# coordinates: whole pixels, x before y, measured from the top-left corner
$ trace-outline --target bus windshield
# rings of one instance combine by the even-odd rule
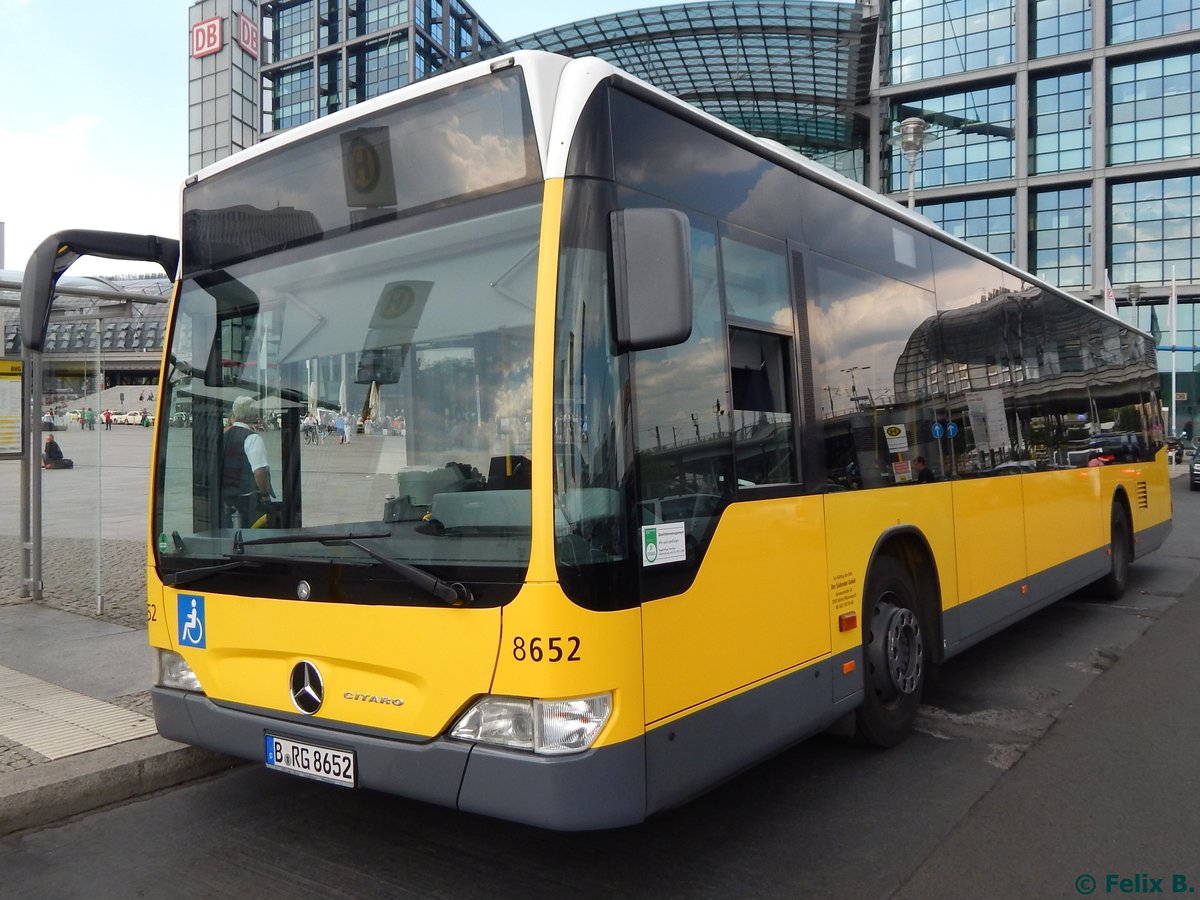
[[[527,568],[530,526],[529,461],[534,289],[540,210],[536,190],[524,189],[409,221],[404,229],[380,227],[248,260],[186,278],[181,285],[164,383],[164,409],[189,409],[188,416],[173,417],[162,433],[155,518],[160,565],[165,577],[209,577],[208,589],[220,589],[220,579],[263,579],[260,592],[271,597],[270,581],[281,581],[280,594],[294,596],[296,578],[354,580],[354,602],[435,602],[425,590],[397,586],[379,555],[421,568],[444,580],[472,582],[472,594],[485,602],[510,596]],[[248,564],[225,570],[220,564],[241,560]]]
[[[542,176],[523,73],[516,67],[359,114],[347,128],[283,138],[234,168],[203,173],[184,188],[183,268],[163,382],[163,408],[171,411],[160,439],[154,514],[158,566],[167,583],[271,597],[324,597],[359,603],[503,602],[514,594],[528,566],[530,525],[529,464],[533,316]]]

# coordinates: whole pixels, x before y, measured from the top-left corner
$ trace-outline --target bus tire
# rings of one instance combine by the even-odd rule
[[[885,556],[874,561],[866,584],[863,619],[864,701],[855,713],[855,737],[860,744],[878,747],[892,747],[901,742],[910,731],[921,700],[929,665],[928,630],[924,625],[917,592],[909,572],[899,560]]]
[[[1093,584],[1100,599],[1112,602],[1121,599],[1127,587],[1129,571],[1133,554],[1133,536],[1129,514],[1124,504],[1119,501],[1114,501],[1111,512],[1110,525],[1110,553],[1111,565],[1109,573]]]

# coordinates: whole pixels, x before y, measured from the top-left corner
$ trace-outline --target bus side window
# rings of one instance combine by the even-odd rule
[[[789,484],[796,481],[793,417],[790,409],[791,383],[789,340],[783,336],[733,328],[730,337],[730,355],[736,476],[740,485]]]
[[[727,314],[733,324],[729,332],[730,399],[729,426],[735,442],[735,476],[739,486],[795,483],[797,479],[795,428],[793,409],[794,372],[792,338],[796,330],[786,248],[782,242],[735,226],[725,225],[721,237],[722,272]]]

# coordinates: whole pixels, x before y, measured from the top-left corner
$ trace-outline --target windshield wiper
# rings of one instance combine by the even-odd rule
[[[470,590],[460,582],[448,583],[421,568],[401,562],[377,552],[361,542],[365,539],[392,537],[390,530],[382,532],[374,531],[356,532],[349,530],[341,533],[326,533],[314,532],[258,538],[243,540],[241,530],[235,536],[234,552],[241,555],[243,547],[276,544],[307,543],[319,543],[326,546],[346,544],[355,547],[396,574],[448,605],[458,607],[470,604],[475,600]]]
[[[400,562],[377,552],[355,539],[330,539],[328,543],[344,543],[355,547],[389,569],[450,606],[459,607],[472,603],[474,598],[470,590],[460,582],[448,583],[415,566]]]
[[[245,540],[241,538],[241,530],[235,536],[235,553],[239,547],[278,544],[313,543],[326,543],[330,541],[347,541],[391,537],[392,531],[372,531],[356,532],[352,530],[342,532],[310,532],[249,539]]]
[[[259,560],[245,559],[238,559],[225,563],[199,567],[183,570],[165,575],[162,580],[165,585],[180,585],[213,574],[229,571],[248,566],[256,565]]]

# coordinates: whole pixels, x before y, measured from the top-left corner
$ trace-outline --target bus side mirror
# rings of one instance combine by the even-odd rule
[[[692,326],[692,289],[689,222],[686,215],[676,210],[661,208],[633,208],[610,213],[614,285],[616,343],[618,352],[673,346],[684,342],[690,337]]]

